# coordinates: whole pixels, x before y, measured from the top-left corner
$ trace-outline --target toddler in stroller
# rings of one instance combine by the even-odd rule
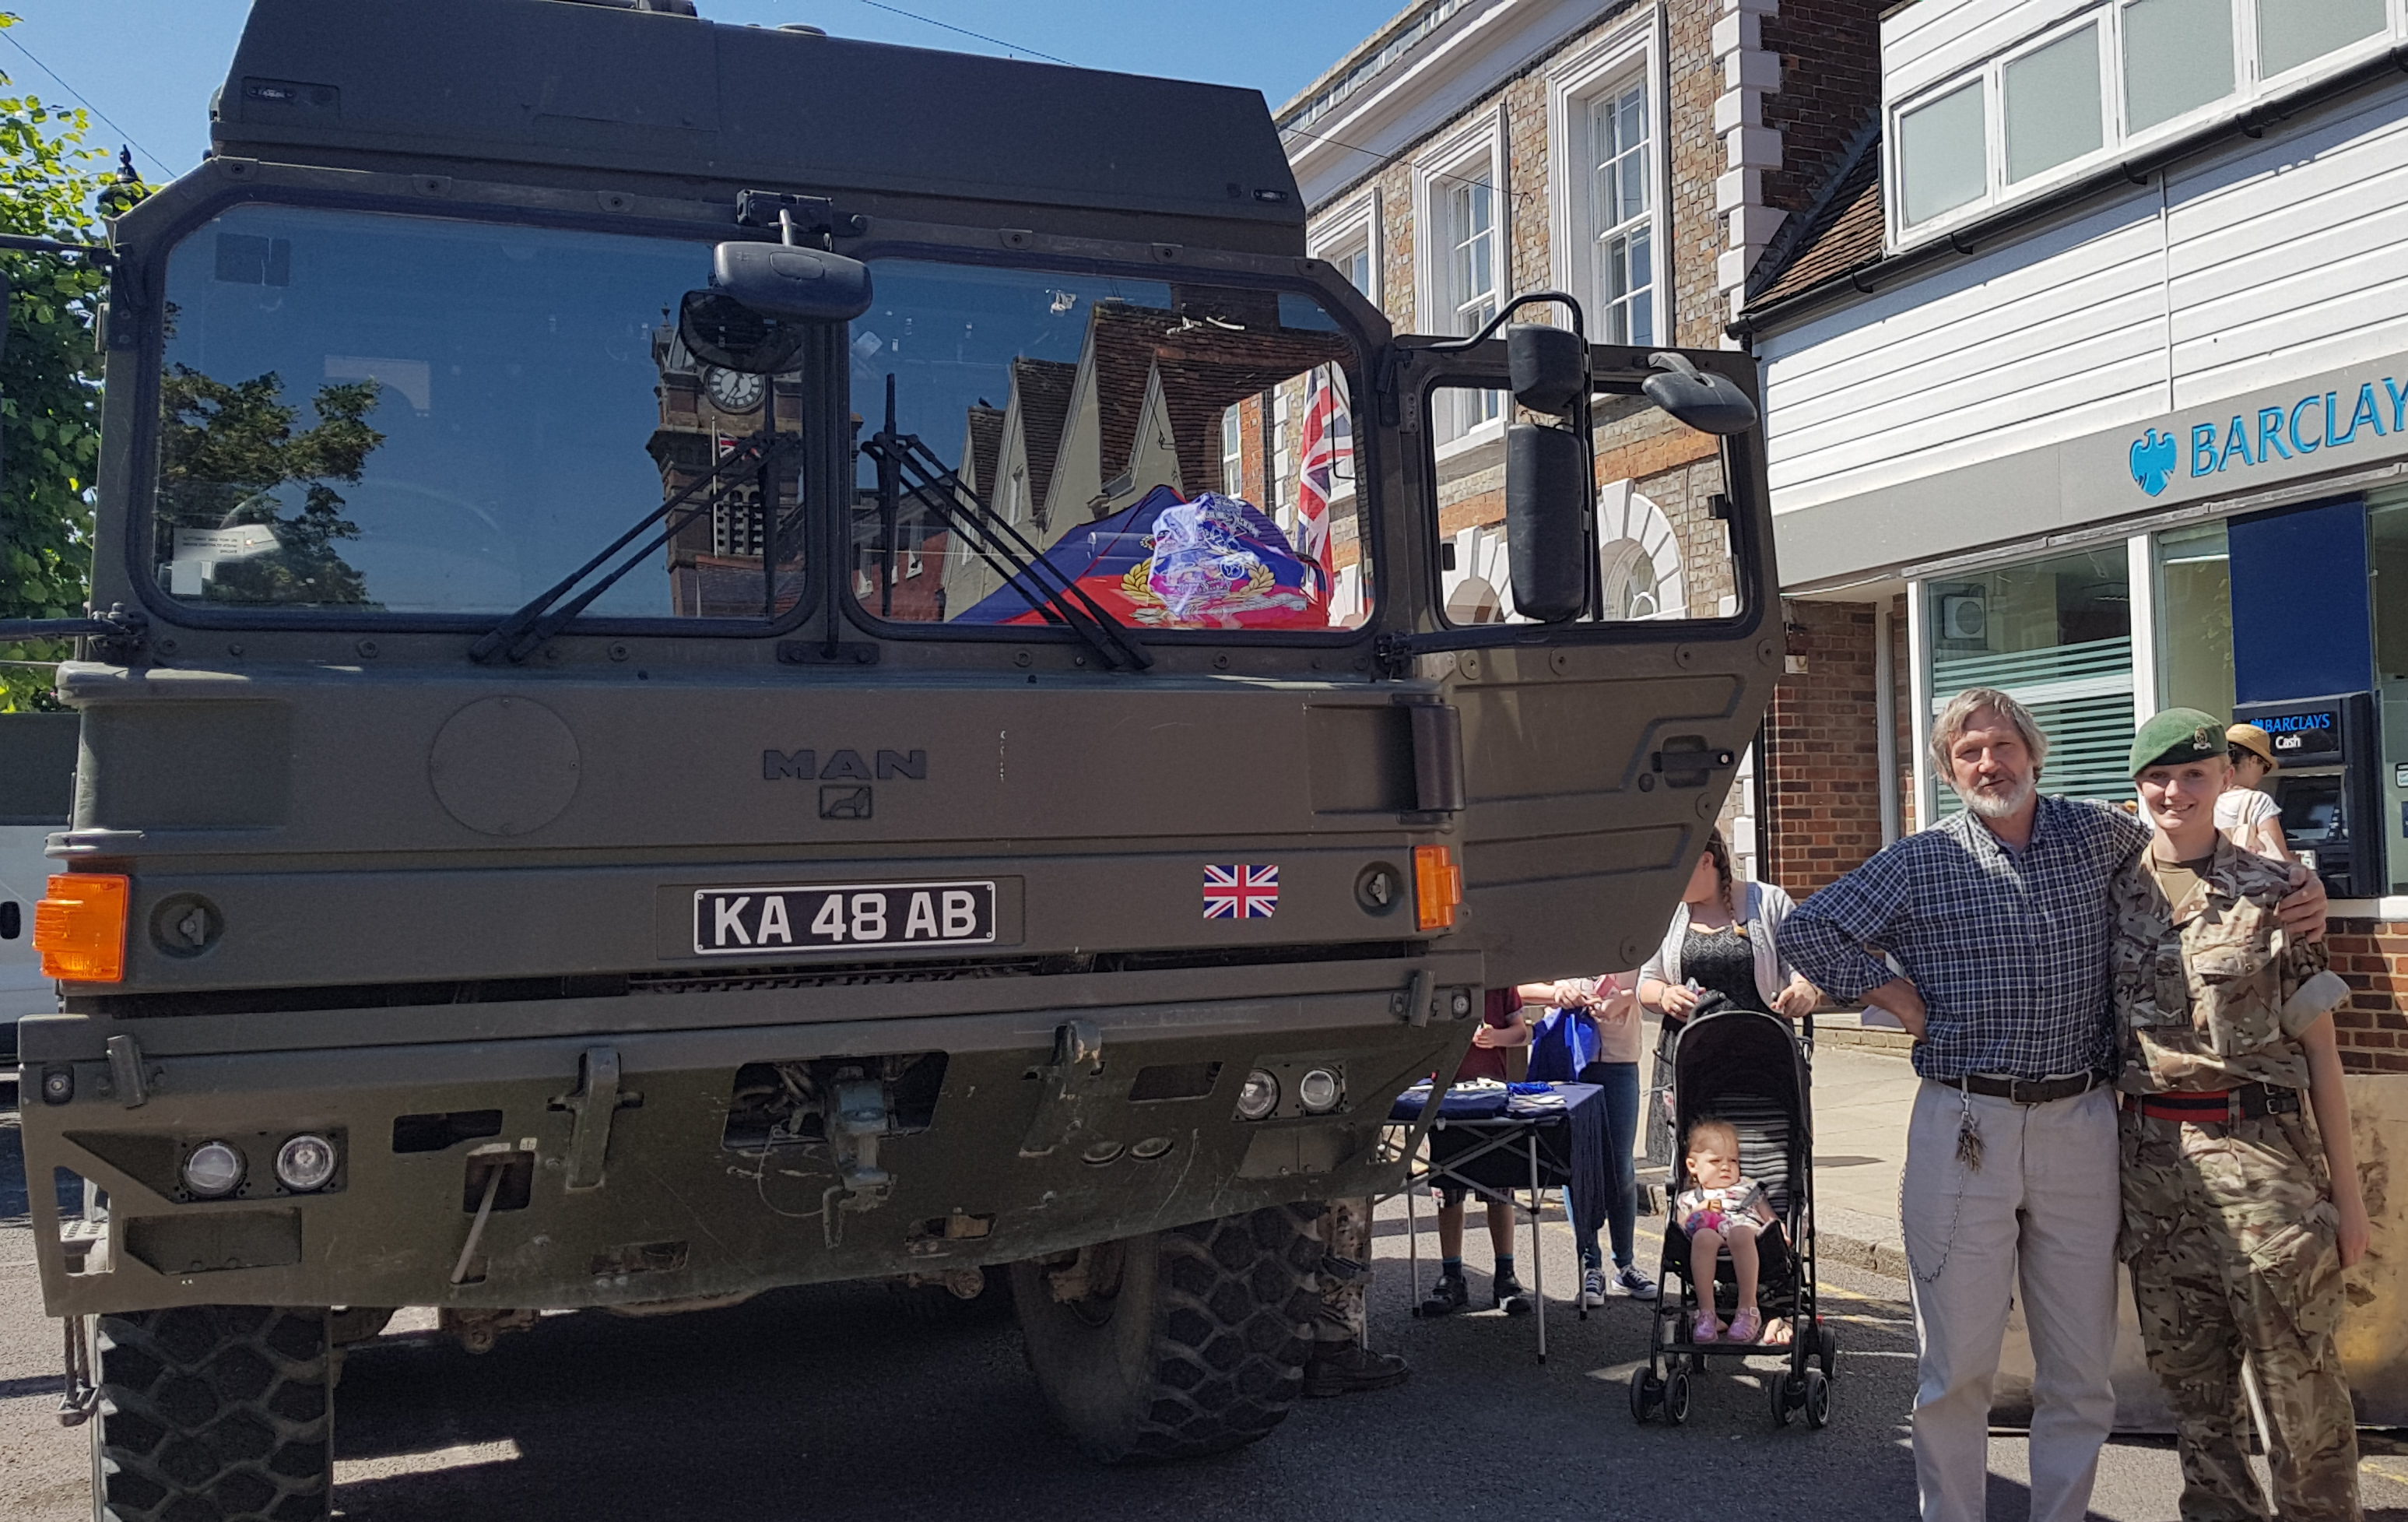
[[[1734,1268],[1736,1310],[1727,1329],[1732,1343],[1754,1343],[1762,1333],[1763,1322],[1757,1304],[1759,1268],[1756,1237],[1767,1227],[1778,1227],[1763,1188],[1742,1173],[1738,1131],[1729,1122],[1709,1117],[1693,1123],[1687,1135],[1685,1169],[1693,1186],[1675,1197],[1674,1220],[1689,1240],[1692,1282],[1713,1283],[1720,1256],[1727,1251]],[[1701,1343],[1722,1341],[1726,1329],[1710,1298],[1701,1298],[1693,1327],[1693,1341]]]
[[[1704,1374],[1712,1357],[1781,1357],[1785,1368],[1767,1380],[1773,1418],[1785,1427],[1800,1411],[1817,1429],[1828,1424],[1836,1339],[1818,1313],[1812,1204],[1811,1027],[1801,1031],[1770,1014],[1715,1006],[1693,1016],[1679,1033],[1671,1062],[1677,1133],[1691,1140],[1674,1180],[1661,1260],[1664,1287],[1651,1323],[1647,1362],[1631,1376],[1630,1400],[1634,1419],[1686,1422],[1693,1376]]]

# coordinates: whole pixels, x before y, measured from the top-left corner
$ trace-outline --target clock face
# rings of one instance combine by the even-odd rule
[[[748,413],[761,405],[767,380],[763,376],[713,367],[708,370],[705,377],[706,391],[713,404],[727,413]]]

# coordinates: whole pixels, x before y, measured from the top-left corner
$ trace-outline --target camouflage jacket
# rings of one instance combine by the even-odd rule
[[[2180,903],[2169,904],[2143,851],[2122,868],[2112,885],[2114,998],[2123,1058],[2119,1087],[2128,1092],[2212,1091],[2253,1082],[2306,1088],[2309,1075],[2298,1034],[2346,998],[2347,986],[2328,969],[2325,946],[2294,941],[2280,926],[2276,905],[2291,891],[2288,864],[2256,855],[2219,837],[2211,866]]]

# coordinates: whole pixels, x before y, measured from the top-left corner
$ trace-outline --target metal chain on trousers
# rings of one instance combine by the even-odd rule
[[[1965,1174],[1981,1167],[1983,1146],[1979,1129],[1970,1103],[1970,1091],[1960,1087],[1960,1126],[1955,1156],[1959,1170],[1950,1225],[1939,1262],[1928,1275],[1915,1266],[1911,1246],[1905,1250],[1911,1274],[1916,1282],[1927,1285],[1935,1283],[1953,1255],[1954,1242],[1961,1218],[1965,1189]],[[1906,1219],[1903,1169],[1899,1185],[1899,1210],[1903,1242]]]

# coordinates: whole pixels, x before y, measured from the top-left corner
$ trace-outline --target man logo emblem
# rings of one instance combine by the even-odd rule
[[[831,785],[821,788],[819,814],[821,818],[830,820],[867,820],[872,817],[872,789],[867,785],[852,786]]]
[[[2143,438],[2133,442],[2128,452],[2128,464],[2133,479],[2148,495],[2155,497],[2165,490],[2177,464],[2177,443],[2173,434],[2162,434],[2152,426]]]

